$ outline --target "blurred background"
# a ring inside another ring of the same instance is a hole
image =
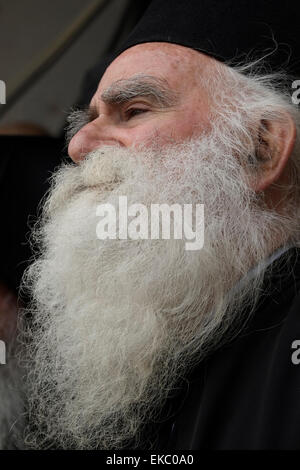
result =
[[[31,123],[40,127],[53,136],[60,136],[69,108],[79,101],[89,101],[94,82],[87,72],[101,64],[101,60],[114,51],[134,26],[150,1],[144,0],[0,0],[0,79],[6,83],[6,105],[0,105],[0,126],[7,128],[12,123]]]
[[[71,107],[88,104],[95,91],[110,58],[138,21],[149,4],[149,0],[0,0],[0,79],[6,83],[6,104],[0,104],[0,202],[1,216],[0,247],[0,323],[1,327],[2,292],[18,294],[21,277],[32,256],[28,236],[39,211],[39,204],[49,187],[49,178],[55,169],[67,155],[64,138],[66,119]]]

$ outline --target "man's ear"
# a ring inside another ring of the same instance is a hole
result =
[[[264,190],[273,183],[278,180],[283,172],[285,167],[294,147],[296,136],[296,129],[294,121],[291,115],[287,112],[283,112],[281,120],[261,120],[258,132],[258,145],[256,153],[260,168],[257,179],[253,185],[253,189],[258,192]]]

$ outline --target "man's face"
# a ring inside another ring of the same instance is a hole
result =
[[[69,146],[69,154],[72,159],[77,162],[90,152],[104,145],[118,145],[124,147],[151,145],[153,138],[167,144],[181,141],[209,128],[210,119],[209,110],[210,106],[208,94],[204,88],[199,85],[201,78],[213,64],[214,60],[200,53],[179,45],[163,43],[147,43],[132,47],[124,52],[112,62],[101,79],[97,90],[90,103],[90,120],[71,140]]]

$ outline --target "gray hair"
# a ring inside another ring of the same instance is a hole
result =
[[[235,66],[230,66],[214,61],[214,67],[209,67],[209,77],[207,72],[199,78],[200,86],[205,87],[211,99],[214,122],[215,132],[227,125],[230,130],[227,137],[229,147],[233,148],[236,144],[236,153],[242,158],[244,152],[244,163],[253,171],[259,172],[262,163],[257,152],[258,137],[257,133],[258,125],[267,121],[284,121],[288,112],[295,123],[297,134],[295,144],[287,166],[290,176],[288,186],[284,187],[296,204],[298,209],[300,198],[300,110],[292,101],[292,83],[294,78],[283,72],[273,73],[266,73],[261,61]],[[245,154],[245,148],[249,151]],[[243,144],[247,143],[248,147]]]

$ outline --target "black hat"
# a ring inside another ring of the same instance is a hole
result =
[[[300,2],[293,0],[289,0],[278,2],[271,0],[153,0],[141,19],[126,41],[118,51],[116,56],[133,45],[149,42],[164,42],[173,43],[189,47],[207,54],[221,61],[225,61],[231,64],[259,58],[265,56],[265,63],[271,72],[283,69],[293,75],[300,76],[300,38],[299,29]]]

